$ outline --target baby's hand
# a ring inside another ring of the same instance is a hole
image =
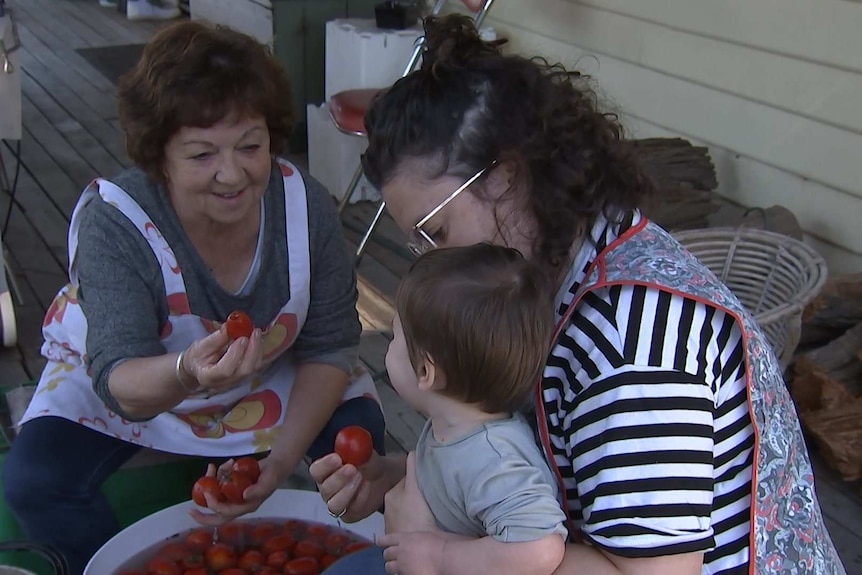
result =
[[[445,540],[440,534],[429,532],[413,532],[411,533],[393,533],[382,536],[377,539],[377,544],[384,547],[385,571],[390,574],[409,575],[442,575]]]

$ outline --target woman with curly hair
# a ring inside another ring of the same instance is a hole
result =
[[[843,569],[823,523],[799,422],[772,352],[752,317],[726,286],[638,209],[651,190],[614,116],[601,112],[585,78],[542,60],[502,54],[498,42],[483,42],[467,17],[428,19],[422,68],[399,81],[376,100],[365,118],[370,143],[362,161],[368,178],[381,189],[392,217],[408,235],[413,252],[487,241],[513,247],[543,266],[557,290],[552,305],[557,324],[532,404],[524,408],[558,482],[571,536],[559,574],[842,573]],[[421,496],[422,479],[398,456],[381,457],[359,470],[330,454],[312,464],[312,473],[331,513],[356,521],[385,503],[387,533],[375,548],[337,563],[327,573],[455,574],[460,566],[446,563],[472,546],[480,554],[486,543],[441,532],[430,518]],[[489,572],[506,573],[508,568],[488,557]]]
[[[267,49],[246,34],[186,21],[161,30],[148,43],[138,64],[118,85],[120,119],[128,154],[137,165],[109,178],[98,178],[83,191],[70,222],[70,284],[61,290],[43,322],[45,367],[36,393],[3,468],[3,492],[28,537],[54,545],[66,555],[73,575],[80,574],[91,555],[120,528],[100,488],[107,477],[143,446],[169,452],[224,459],[249,454],[262,456],[260,480],[245,490],[242,503],[210,502],[208,514],[193,513],[199,521],[213,525],[257,508],[292,471],[303,456],[319,457],[333,450],[335,434],[345,425],[360,425],[371,431],[377,449],[383,450],[384,422],[370,375],[355,368],[361,326],[357,315],[355,276],[330,194],[318,183],[279,155],[294,124],[287,74]],[[225,322],[234,310],[246,313],[250,320],[246,333],[231,334]]]

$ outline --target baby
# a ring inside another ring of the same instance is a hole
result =
[[[436,573],[552,573],[562,560],[567,532],[556,481],[526,420],[517,412],[529,403],[545,360],[554,325],[542,274],[513,249],[485,244],[465,247],[435,249],[418,258],[399,286],[393,339],[386,354],[386,367],[393,387],[410,406],[428,417],[412,458],[418,486],[441,531],[466,537],[448,540]],[[386,548],[387,571],[411,572],[406,563],[412,538]]]

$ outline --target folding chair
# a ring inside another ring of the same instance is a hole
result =
[[[330,117],[337,129],[346,134],[361,137],[367,136],[364,125],[364,115],[374,98],[382,89],[373,88],[347,90],[334,94],[329,101]],[[461,0],[472,14],[475,25],[479,29],[494,0]],[[373,234],[385,209],[385,202],[381,200],[374,216],[359,244],[356,253],[356,264],[358,265],[370,238]],[[339,204],[339,214],[343,212],[356,190],[362,175],[361,162],[357,167]],[[414,71],[421,55],[424,38],[420,38],[416,43],[401,78]],[[430,15],[438,15],[446,3],[446,0],[437,0]]]

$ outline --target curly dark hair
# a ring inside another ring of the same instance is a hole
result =
[[[534,248],[536,257],[556,269],[565,263],[574,240],[586,233],[599,212],[615,222],[640,205],[651,190],[651,182],[639,168],[632,145],[623,140],[623,131],[615,115],[601,111],[587,77],[542,59],[503,54],[500,47],[506,40],[483,41],[470,18],[458,15],[426,18],[422,67],[400,80],[374,100],[364,119],[370,143],[361,161],[369,181],[379,188],[395,176],[405,160],[423,159],[429,180],[447,173],[466,178],[495,161],[511,164],[515,173],[508,193],[522,194],[538,225]]]
[[[293,127],[294,115],[289,81],[286,72],[266,47],[247,35],[222,27],[215,28],[199,22],[186,21],[169,26],[157,32],[146,46],[136,66],[121,78],[118,85],[119,116],[129,158],[159,181],[164,179],[162,172],[165,145],[181,127],[210,127],[232,112],[263,115],[270,133],[271,153],[277,154],[283,151]]]

